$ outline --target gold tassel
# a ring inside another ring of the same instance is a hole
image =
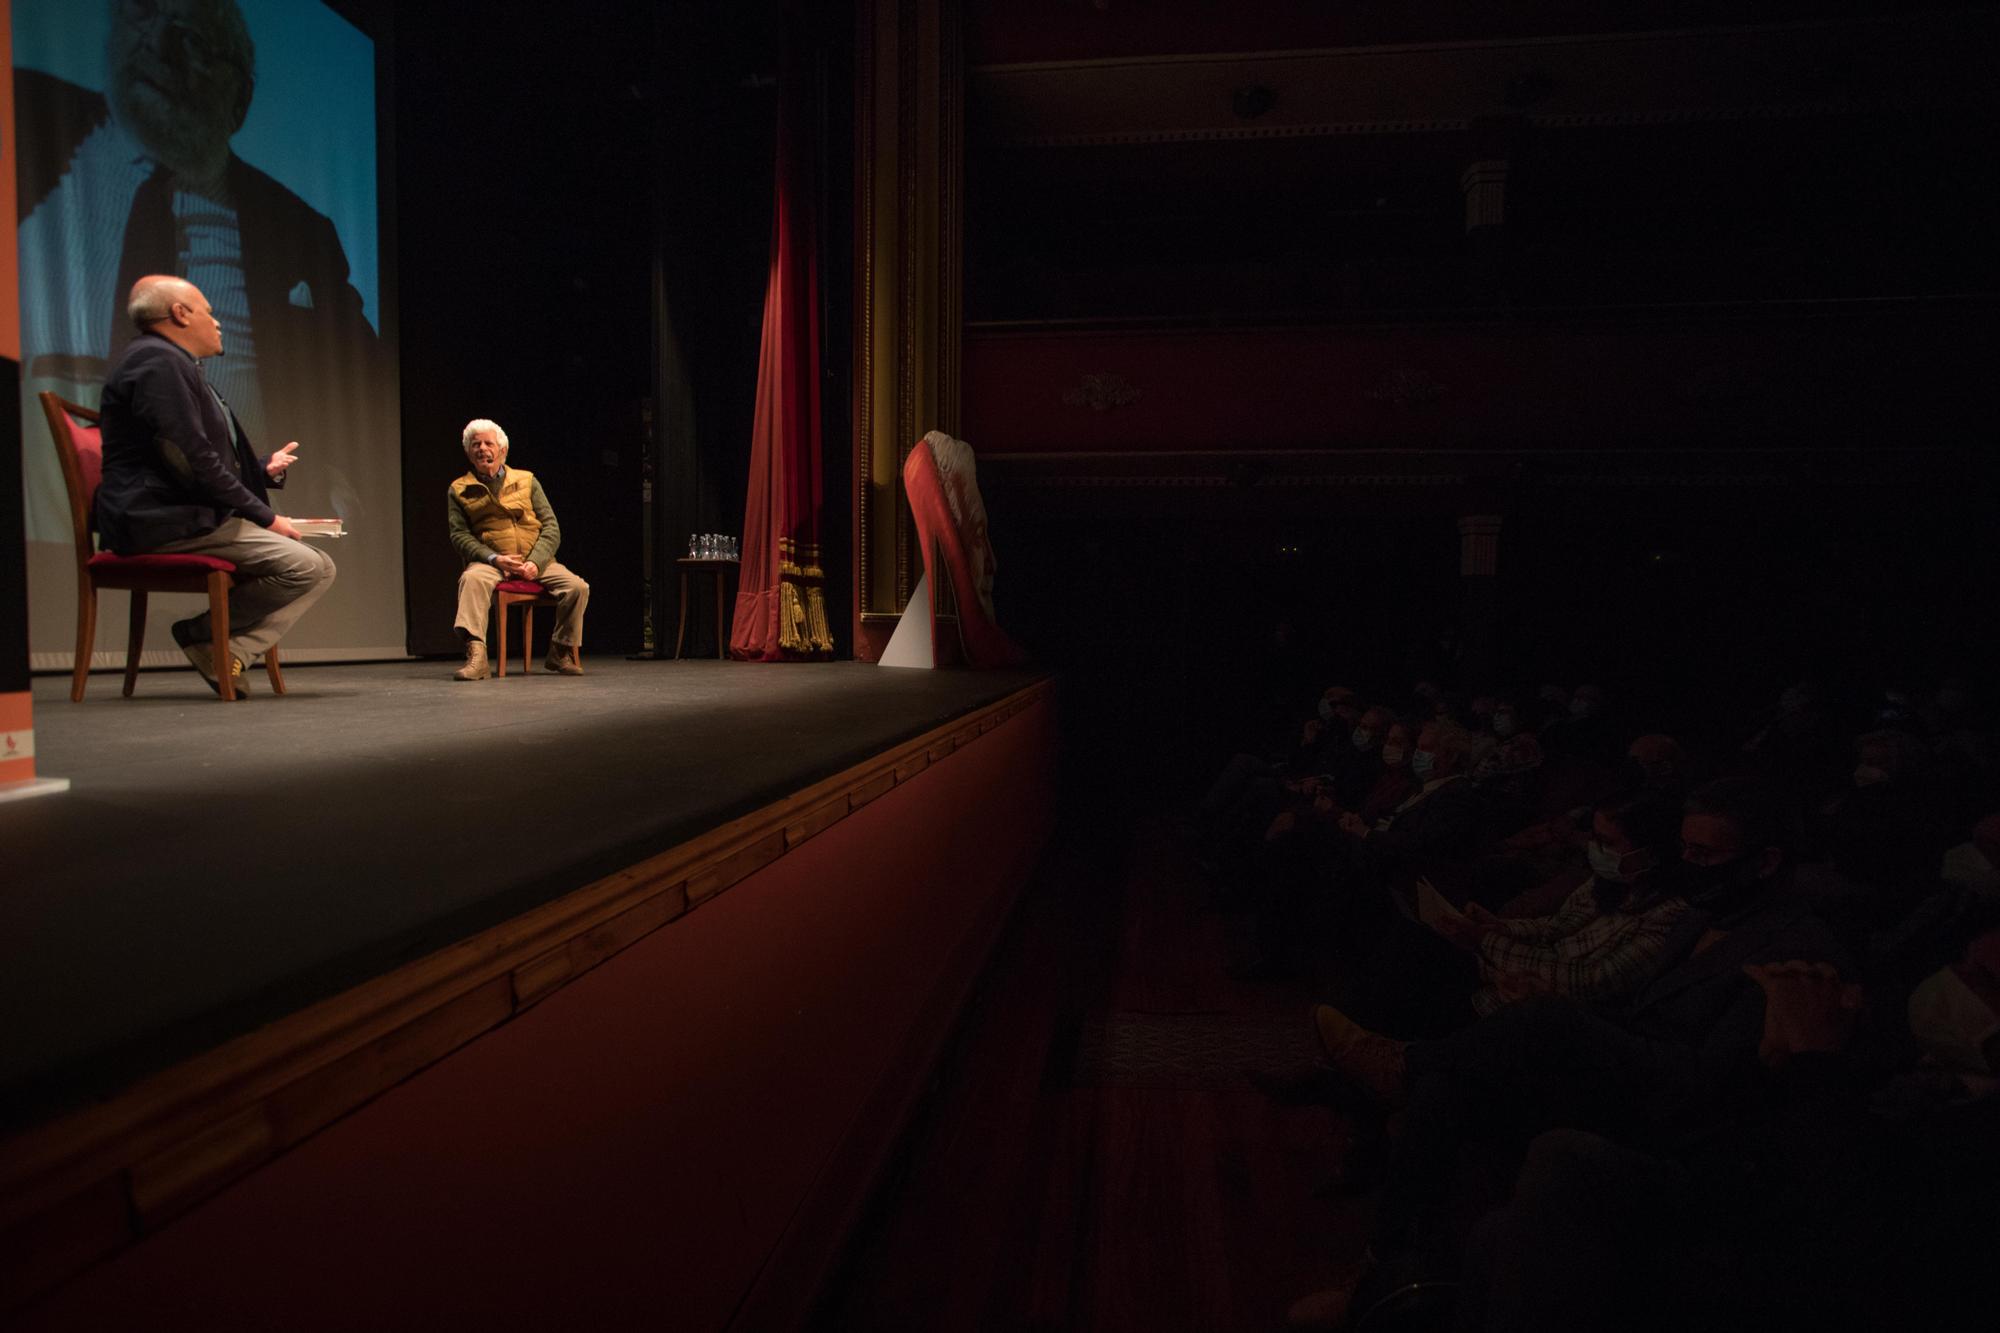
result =
[[[807,652],[807,640],[805,634],[807,615],[801,601],[798,585],[792,581],[780,579],[779,645],[784,652]]]
[[[832,653],[833,643],[827,620],[823,592],[819,586],[807,589],[807,611],[809,616],[811,645],[814,651],[820,653]]]

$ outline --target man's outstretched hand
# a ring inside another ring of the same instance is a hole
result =
[[[265,470],[269,479],[275,481],[281,480],[284,474],[297,460],[298,441],[291,441],[268,457],[265,463]]]

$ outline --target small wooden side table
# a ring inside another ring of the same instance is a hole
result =
[[[680,557],[676,562],[679,568],[679,612],[674,659],[681,659],[690,599],[690,572],[705,572],[713,575],[718,659],[727,659],[728,636],[725,621],[728,581],[739,565],[739,560],[690,557]]]

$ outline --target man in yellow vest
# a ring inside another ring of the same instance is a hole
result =
[[[465,662],[453,678],[460,681],[484,680],[490,673],[485,637],[495,587],[503,580],[522,579],[540,582],[557,600],[556,620],[545,665],[550,672],[565,675],[583,675],[579,660],[581,626],[590,591],[588,584],[554,559],[560,540],[560,526],[539,482],[526,470],[506,466],[509,444],[505,431],[490,419],[474,419],[462,431],[462,445],[472,469],[449,485],[448,517],[451,540],[465,564],[460,576],[456,630],[464,644]]]

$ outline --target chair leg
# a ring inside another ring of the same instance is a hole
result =
[[[96,589],[87,572],[79,572],[77,645],[73,671],[71,700],[79,703],[84,699],[89,668],[93,652],[97,604]]]
[[[229,647],[229,616],[227,594],[232,582],[228,575],[219,572],[210,574],[207,581],[210,608],[212,663],[216,675],[219,697],[222,701],[233,702],[235,698],[233,675],[233,656]]]
[[[522,671],[524,675],[531,673],[531,658],[533,641],[534,601],[530,600],[522,603]]]
[[[268,677],[274,694],[281,695],[286,693],[286,687],[280,669],[278,651],[273,648],[266,651],[264,658]]]
[[[135,589],[130,592],[130,604],[128,634],[128,647],[123,687],[123,697],[130,698],[134,693],[139,665],[143,650],[148,600],[148,594],[145,590]]]
[[[494,611],[494,617],[497,622],[497,659],[494,664],[497,677],[504,678],[506,674],[508,635],[508,612],[510,603],[504,597],[496,600]]]

